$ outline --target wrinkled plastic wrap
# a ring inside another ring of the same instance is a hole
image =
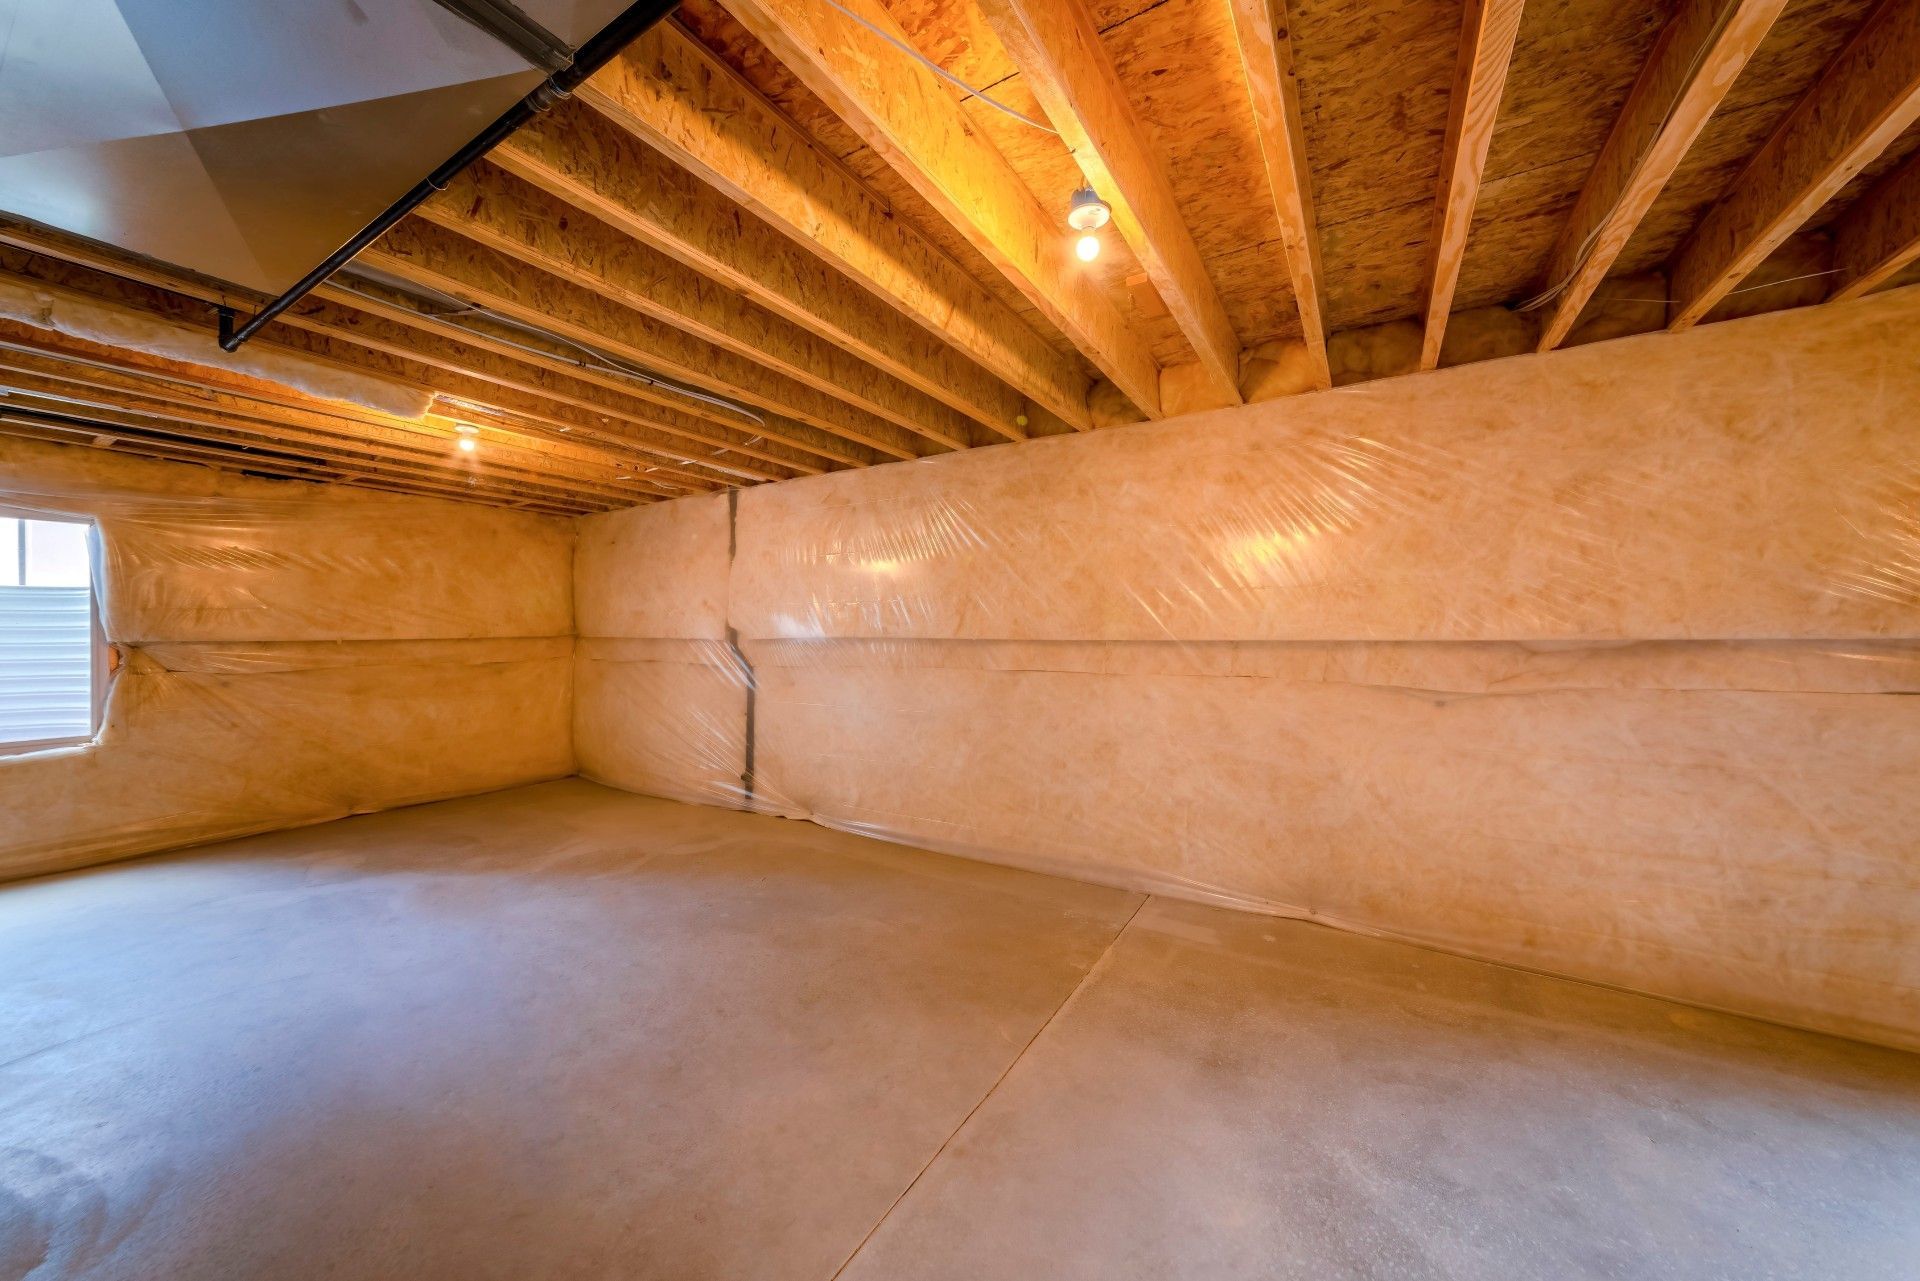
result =
[[[1411,940],[1453,951],[1884,1042],[1920,1048],[1920,595],[1920,290],[1424,375],[1168,422],[824,477],[584,519],[575,556],[579,629],[575,745],[584,774],[636,790],[799,817],[890,840]]]
[[[22,754],[0,751],[0,879],[81,866],[103,859],[565,775],[571,772],[571,528],[567,522],[473,506],[245,478],[80,449],[0,440],[0,508],[30,515],[90,516],[100,532],[94,587],[104,634],[118,654],[96,743]]]

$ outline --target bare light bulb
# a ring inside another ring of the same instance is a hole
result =
[[[1100,242],[1098,237],[1092,234],[1080,236],[1075,245],[1075,254],[1081,262],[1091,262],[1096,259],[1100,251]]]
[[[475,438],[471,436],[463,435],[457,440],[457,446],[462,452],[472,453],[476,451],[477,447],[477,442]]]

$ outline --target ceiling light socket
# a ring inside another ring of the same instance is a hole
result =
[[[1111,208],[1089,187],[1082,187],[1073,192],[1067,217],[1068,226],[1081,231],[1091,231],[1102,227],[1110,220]]]

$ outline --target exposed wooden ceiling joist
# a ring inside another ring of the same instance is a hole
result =
[[[883,373],[808,330],[778,316],[605,223],[496,168],[478,165],[456,178],[416,215],[537,269],[589,289],[739,357],[949,449],[969,448],[972,422],[951,407]]]
[[[971,418],[1006,440],[1026,439],[1027,433],[1017,421],[1027,410],[1022,395],[922,327],[900,325],[898,314],[820,259],[599,114],[576,104],[563,104],[516,135],[489,157],[500,168],[589,214]]]
[[[1082,430],[1090,425],[1087,377],[910,225],[894,216],[862,183],[675,24],[665,23],[643,36],[581,88],[578,98],[854,281],[1066,423]]]
[[[1920,152],[1916,152],[1901,168],[1881,180],[1847,211],[1835,229],[1833,264],[1838,284],[1831,297],[1836,302],[1858,297],[1880,286],[1920,257]]]
[[[1208,398],[1223,405],[1240,404],[1239,373],[1240,343],[1178,205],[1161,160],[1155,154],[1127,99],[1083,0],[979,0],[982,10],[1093,190],[1110,204],[1113,222],[1196,353]]]
[[[309,367],[327,366],[417,391],[424,399],[456,397],[518,413],[535,434],[553,439],[552,448],[561,455],[586,447],[584,436],[612,434],[615,447],[630,460],[640,460],[708,485],[783,478],[788,474],[714,456],[695,460],[692,471],[679,466],[691,451],[639,421],[614,419],[596,410],[584,410],[534,394],[500,389],[481,381],[436,371],[410,350],[389,351],[315,332],[310,316],[332,314],[331,304],[309,304],[307,316],[269,330],[258,341],[264,346],[294,350]],[[205,332],[213,360],[214,317],[203,304],[151,286],[46,259],[18,264],[33,274],[1,277],[118,310],[129,317],[143,316]]]
[[[922,442],[904,429],[628,307],[599,292],[507,258],[488,247],[414,218],[401,222],[358,260],[410,283],[472,301],[514,319],[594,345],[688,385],[771,412],[794,418],[897,459],[912,459],[927,452]]]
[[[400,293],[359,278],[348,284],[327,284],[317,289],[315,296],[368,312],[412,330],[515,364],[530,367],[649,403],[649,418],[667,433],[693,440],[706,440],[704,424],[730,432],[744,432],[845,466],[865,466],[876,460],[874,452],[797,421],[777,415],[762,415],[757,422],[637,379],[624,371],[602,368],[575,351],[546,350],[530,335],[476,313],[450,316],[425,312]]]
[[[1323,267],[1297,87],[1285,14],[1285,0],[1231,0],[1236,38],[1253,114],[1257,124],[1264,167],[1282,238],[1282,247],[1316,388],[1331,387],[1325,315]]]
[[[1564,342],[1593,293],[1627,245],[1638,226],[1784,8],[1788,0],[1682,0],[1651,53],[1561,233],[1548,264],[1545,286],[1560,289],[1537,346],[1543,352]]]
[[[972,127],[942,83],[930,71],[870,30],[838,11],[806,0],[732,0],[728,9],[927,200],[1149,418],[1161,417],[1158,364],[1090,275],[1077,269],[1064,232],[1065,205],[1050,215],[984,135]],[[878,29],[904,41],[904,34],[879,0],[848,0],[847,8]]]
[[[1920,117],[1920,0],[1885,0],[1746,166],[1734,188],[1705,217],[1676,257],[1670,270],[1673,307],[1669,328],[1682,331],[1703,320],[1714,307],[1890,143]]]
[[[352,455],[410,475],[415,480],[459,490],[468,478],[482,478],[556,499],[577,491],[619,501],[628,496],[676,497],[700,486],[659,483],[609,462],[593,465],[557,461],[506,436],[492,437],[487,455],[456,456],[454,424],[395,424],[320,412],[201,384],[186,377],[117,366],[87,346],[20,331],[12,322],[0,322],[0,376],[17,391],[7,397],[8,404],[27,404],[36,396],[90,409],[124,425],[135,415],[149,431],[198,429],[210,439],[299,449],[319,456]]]
[[[458,485],[425,481],[389,473],[380,466],[351,455],[319,456],[292,448],[262,444],[214,443],[173,432],[83,422],[54,424],[20,412],[11,413],[0,403],[0,436],[93,449],[163,461],[196,465],[272,478],[324,484],[344,484],[399,495],[475,502],[562,517],[607,511],[632,504],[574,496],[562,500],[537,496],[489,482]]]
[[[696,419],[674,415],[654,405],[555,373],[541,366],[505,359],[473,344],[450,341],[430,332],[413,329],[372,311],[369,299],[357,299],[370,309],[351,309],[331,301],[312,301],[282,315],[285,327],[336,337],[360,347],[414,361],[431,368],[582,410],[613,423],[593,428],[596,438],[616,443],[633,439],[626,424],[635,424],[665,435],[743,458],[759,460],[796,474],[818,474],[826,470],[822,464],[800,451],[738,438],[746,432],[727,434]],[[770,479],[781,477],[782,472],[764,473]]]
[[[1431,370],[1438,364],[1484,172],[1525,0],[1466,0],[1429,248],[1420,369]]]

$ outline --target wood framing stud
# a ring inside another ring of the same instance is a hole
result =
[[[1920,0],[1884,0],[1747,165],[1734,187],[1701,221],[1675,259],[1670,274],[1674,304],[1668,328],[1679,332],[1697,323],[1920,115]]]
[[[1596,288],[1625,248],[1639,224],[1786,5],[1786,0],[1684,0],[1660,35],[1560,235],[1548,265],[1545,288],[1560,288],[1537,348],[1549,351],[1564,341]]]
[[[1207,398],[1225,404],[1242,403],[1238,387],[1239,342],[1180,210],[1164,168],[1131,109],[1084,0],[978,0],[982,10],[1091,187],[1109,203],[1115,228],[1132,250],[1196,355]]]
[[[1525,0],[1467,0],[1431,232],[1420,368],[1426,371],[1437,367],[1491,142]]]
[[[1290,279],[1315,386],[1323,389],[1331,386],[1325,318],[1323,274],[1299,97],[1286,19],[1285,0],[1230,0],[1237,43]]]
[[[730,0],[728,10],[923,196],[1150,418],[1161,417],[1158,366],[1142,338],[1130,329],[1094,279],[1073,260],[1061,214],[1050,216],[991,142],[972,126],[945,85],[922,65],[841,12],[810,0]],[[904,43],[907,37],[880,0],[847,0],[845,8]]]

